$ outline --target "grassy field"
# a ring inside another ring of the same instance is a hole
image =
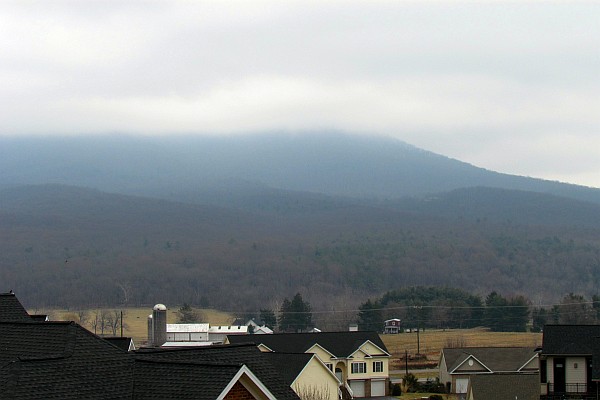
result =
[[[542,333],[500,332],[491,332],[486,329],[469,329],[467,330],[428,330],[419,333],[419,347],[417,340],[417,333],[405,333],[394,335],[381,335],[382,339],[392,356],[392,369],[401,369],[405,367],[404,360],[405,350],[409,355],[409,368],[413,367],[418,368],[419,364],[432,364],[437,363],[442,347],[484,347],[488,346],[505,347],[534,347],[541,346]],[[414,359],[418,348],[425,358],[420,360]]]
[[[491,332],[485,329],[470,329],[466,330],[428,330],[419,333],[419,350],[426,358],[419,360],[413,359],[417,352],[417,333],[403,333],[395,335],[381,335],[382,339],[392,356],[391,369],[403,369],[405,350],[409,355],[409,368],[420,368],[421,363],[431,365],[437,363],[441,349],[450,345],[454,345],[474,347],[491,346],[526,346],[535,347],[541,345],[542,335],[538,333],[515,333]],[[151,307],[144,307],[140,308],[123,308],[125,325],[124,335],[133,337],[137,346],[144,344],[147,339],[147,317],[152,311]],[[225,312],[211,309],[197,309],[203,322],[208,322],[212,325],[228,325],[233,322],[234,316]],[[79,322],[77,312],[65,310],[29,310],[33,313],[47,313],[52,320],[71,320]],[[168,310],[167,323],[177,323],[177,307]],[[96,310],[86,310],[88,318],[92,318]],[[428,373],[417,374],[417,377],[429,377]],[[93,331],[88,322],[85,327]]]
[[[152,312],[152,307],[142,308],[123,308],[124,318],[124,336],[133,337],[136,346],[144,345],[147,340],[147,318]],[[201,322],[208,322],[212,325],[228,325],[233,322],[234,318],[231,314],[211,309],[195,309],[201,316]],[[79,318],[77,312],[65,310],[51,310],[47,311],[35,311],[38,313],[47,313],[52,320],[74,321],[79,322]],[[168,310],[167,319],[167,323],[176,323],[178,316],[177,311],[179,307],[175,307]],[[85,310],[89,318],[93,318],[97,310]],[[93,332],[93,328],[88,323],[83,325]],[[110,311],[115,310],[111,308]]]

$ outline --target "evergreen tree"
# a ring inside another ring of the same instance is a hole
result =
[[[271,329],[274,329],[275,325],[276,325],[277,321],[274,311],[269,309],[260,309],[260,319],[263,323],[266,326]]]
[[[297,293],[291,301],[285,298],[280,309],[279,324],[279,329],[285,332],[300,332],[305,330],[312,325],[312,318],[311,307],[308,302],[303,301],[301,294]]]
[[[497,293],[498,292],[493,291],[486,297],[485,304],[484,325],[488,327],[494,331],[504,331],[505,322],[505,308],[508,303],[506,299]]]
[[[383,327],[384,322],[382,312],[382,307],[381,303],[377,299],[374,303],[369,299],[359,307],[358,322],[359,330],[374,331],[381,331]]]

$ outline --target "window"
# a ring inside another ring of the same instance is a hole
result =
[[[351,365],[351,371],[353,374],[357,374],[366,373],[366,363],[364,362],[353,362]]]
[[[333,364],[331,363],[325,363],[325,365],[329,370],[333,372]]]
[[[384,369],[383,362],[384,361],[374,361],[373,364],[373,372],[383,372],[383,367]]]
[[[547,383],[547,361],[546,359],[542,359],[541,361],[540,359],[540,373],[541,383]]]

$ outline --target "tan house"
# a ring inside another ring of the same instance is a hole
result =
[[[532,374],[539,372],[539,355],[534,348],[510,347],[475,347],[471,348],[444,348],[441,353],[439,364],[439,381],[444,384],[451,393],[466,394],[469,383],[469,378],[475,375],[484,375],[514,373]]]
[[[342,391],[349,389],[355,398],[367,397],[384,396],[389,394],[389,361],[390,355],[377,333],[360,331],[356,332],[340,332],[299,333],[264,335],[251,337],[263,352],[298,353],[310,353],[316,355],[321,362],[332,372],[342,384]],[[241,343],[248,340],[248,337],[228,336],[229,343]]]
[[[339,386],[340,382],[330,369],[326,367],[316,355],[311,353],[291,353],[263,352],[264,357],[279,371],[285,383],[289,386],[297,393],[299,397],[304,399],[317,398],[324,400],[338,400],[340,396]]]

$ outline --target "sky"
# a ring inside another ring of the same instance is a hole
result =
[[[243,135],[262,132],[298,133],[336,130],[353,134],[391,136],[422,148],[496,171],[600,187],[600,2],[484,1],[269,1],[53,1],[3,0],[0,5],[0,135],[90,135],[113,134],[168,135],[179,134],[218,135]]]

